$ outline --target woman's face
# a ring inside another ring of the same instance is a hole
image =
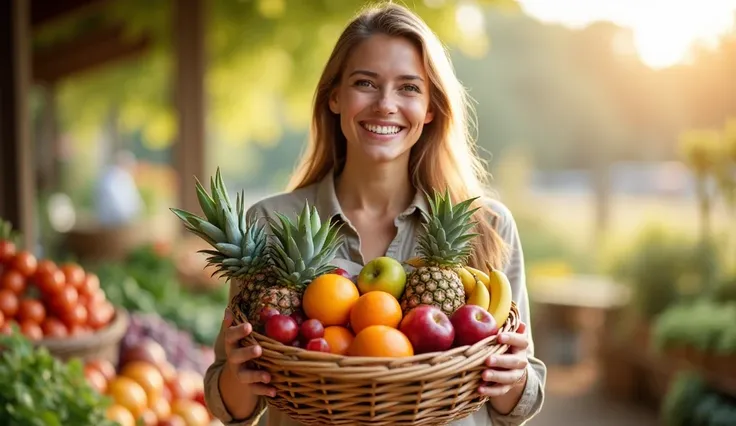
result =
[[[411,147],[417,142],[425,125],[432,120],[433,114],[430,108],[429,83],[420,51],[406,38],[375,35],[359,45],[349,56],[340,84],[330,97],[330,108],[333,113],[340,115],[341,128],[347,140],[347,155],[357,162],[384,163],[408,157]]]

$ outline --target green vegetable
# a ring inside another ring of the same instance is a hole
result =
[[[104,415],[112,400],[97,393],[86,382],[81,361],[75,359],[65,364],[55,358],[44,348],[36,348],[16,330],[12,336],[0,336],[0,404],[0,424],[7,426],[116,426]]]

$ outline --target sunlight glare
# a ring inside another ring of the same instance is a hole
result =
[[[633,33],[633,42],[639,56],[644,63],[653,68],[667,67],[685,61],[693,44],[697,43],[709,45],[715,42],[718,36],[733,29],[736,15],[736,0],[711,0],[699,2],[676,2],[665,0],[610,0],[606,1],[574,0],[518,0],[524,10],[530,15],[542,21],[559,23],[572,27],[581,27],[600,20],[607,20],[631,29]]]

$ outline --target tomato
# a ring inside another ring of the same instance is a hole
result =
[[[12,269],[5,271],[0,280],[0,288],[7,289],[11,291],[17,295],[20,295],[25,290],[26,286],[26,279],[19,271]]]
[[[20,327],[21,333],[29,339],[32,340],[41,340],[43,337],[43,332],[41,328],[37,323],[29,321],[20,321]]]
[[[88,273],[85,278],[83,283],[79,290],[81,294],[88,295],[93,295],[96,291],[100,289],[100,283],[99,279],[97,275],[93,273]]]
[[[84,369],[84,374],[87,381],[89,385],[99,393],[104,394],[107,389],[107,385],[108,381],[104,375],[100,371],[95,368],[85,364]]]
[[[14,243],[8,240],[0,240],[0,264],[3,264],[7,263],[16,255],[17,249]]]
[[[55,312],[61,316],[65,315],[78,305],[79,296],[77,291],[75,288],[68,286],[63,286],[60,292],[56,295],[51,295],[47,296],[47,302],[54,312]]]
[[[73,306],[72,305],[71,309],[61,314],[61,318],[64,323],[71,328],[73,326],[86,326],[88,318],[88,312],[86,307],[78,304],[77,304]]]
[[[37,260],[35,256],[31,253],[27,251],[19,251],[13,258],[10,262],[11,267],[17,270],[26,277],[30,277],[35,274],[37,267]]]
[[[6,318],[14,318],[19,308],[19,303],[17,295],[11,291],[7,289],[0,289],[0,309],[4,314]]]
[[[2,327],[5,323],[5,316],[1,310],[0,312],[0,327]]]
[[[20,301],[17,317],[21,322],[26,321],[41,324],[46,316],[46,310],[42,303],[37,300],[25,298]]]
[[[85,281],[85,273],[84,269],[80,266],[76,264],[72,263],[66,263],[61,266],[61,269],[64,274],[66,278],[66,284],[78,289],[82,287]]]
[[[57,270],[58,270],[58,268],[56,264],[52,261],[47,259],[41,259],[43,260],[39,260],[37,266],[36,271],[36,275],[43,273],[51,273]]]
[[[45,295],[58,295],[63,289],[65,285],[65,276],[60,270],[57,269],[53,270],[48,270],[38,271],[35,276],[35,282],[40,291]]]
[[[68,332],[67,328],[62,321],[54,317],[47,317],[41,324],[42,330],[45,337],[56,338],[62,338],[67,336]]]
[[[104,327],[108,324],[111,317],[109,314],[109,312],[105,306],[101,304],[95,304],[97,305],[89,304],[88,307],[88,325],[94,330],[98,330]]]
[[[107,381],[111,380],[117,375],[116,370],[114,366],[110,361],[103,359],[94,359],[87,362],[85,366],[96,369],[101,372]]]

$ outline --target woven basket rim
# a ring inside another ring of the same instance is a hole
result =
[[[443,351],[437,351],[418,354],[408,357],[367,357],[343,355],[323,352],[311,351],[301,347],[291,347],[254,330],[245,340],[253,339],[260,345],[266,343],[270,346],[278,348],[283,353],[299,357],[299,362],[309,361],[320,362],[332,362],[339,363],[346,367],[377,367],[388,364],[395,364],[399,365],[422,363],[434,359],[445,357],[449,358],[468,352],[475,353],[485,349],[506,351],[510,345],[497,343],[498,336],[503,332],[514,331],[511,319],[515,318],[517,324],[520,320],[517,304],[512,300],[511,310],[506,321],[499,326],[497,333],[481,340],[472,345],[459,346]]]
[[[129,315],[125,309],[116,306],[114,316],[108,326],[91,334],[79,336],[56,338],[47,338],[35,341],[36,346],[42,346],[47,348],[52,351],[59,350],[63,351],[78,350],[105,346],[120,341],[124,335],[129,325]]]

